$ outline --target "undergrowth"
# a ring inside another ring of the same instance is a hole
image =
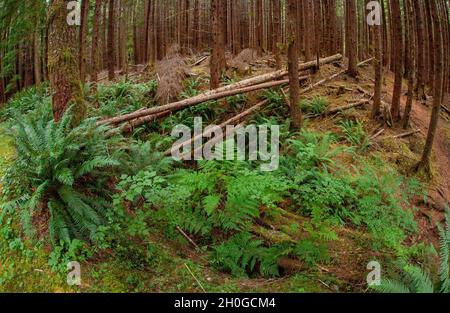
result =
[[[400,251],[407,236],[416,230],[409,199],[419,193],[420,186],[414,180],[408,181],[375,157],[360,155],[368,150],[370,142],[361,122],[346,121],[341,124],[341,134],[315,132],[306,127],[301,133],[292,133],[285,118],[287,111],[284,97],[279,89],[266,91],[262,97],[268,101],[268,106],[253,117],[252,122],[267,125],[280,125],[281,154],[280,167],[276,172],[260,172],[257,162],[233,161],[201,161],[194,164],[176,162],[160,153],[171,146],[166,134],[177,124],[192,126],[194,116],[202,116],[205,123],[212,123],[227,110],[240,111],[246,103],[245,96],[227,98],[228,109],[219,102],[210,102],[177,112],[157,125],[151,125],[139,132],[138,140],[109,134],[107,127],[95,127],[95,118],[122,114],[153,105],[156,81],[145,84],[119,83],[109,86],[99,86],[98,93],[87,97],[98,106],[90,112],[93,117],[74,129],[70,127],[70,111],[58,125],[51,117],[50,97],[44,89],[25,92],[12,100],[14,108],[1,114],[4,119],[13,120],[16,155],[2,180],[6,202],[2,211],[2,234],[10,241],[13,248],[25,251],[30,238],[50,238],[53,246],[48,265],[56,271],[63,271],[65,262],[75,257],[84,262],[107,252],[119,264],[135,274],[141,268],[164,268],[161,264],[170,262],[171,256],[164,253],[149,238],[159,238],[188,245],[185,234],[199,246],[199,253],[214,268],[237,277],[277,277],[285,274],[279,263],[284,258],[295,259],[310,268],[332,262],[329,242],[339,239],[336,230],[342,227],[356,229],[369,234],[369,245],[376,250]],[[265,220],[276,219],[280,207],[305,221],[300,227],[292,220],[291,233],[305,233],[303,238],[285,236],[291,240],[268,241],[255,231],[256,226],[266,227]],[[329,106],[326,98],[316,98],[301,105],[303,110],[314,115],[322,114]],[[185,82],[184,98],[196,95],[202,82],[198,79],[190,79]],[[134,274],[124,278],[136,291],[145,289]]]

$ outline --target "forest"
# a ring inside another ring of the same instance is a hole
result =
[[[201,293],[450,293],[450,0],[171,0],[0,0],[0,292],[99,293],[155,293],[166,292]]]

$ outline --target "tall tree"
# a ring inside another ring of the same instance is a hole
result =
[[[273,7],[273,29],[273,46],[275,53],[275,59],[277,68],[280,69],[281,67],[281,5],[280,0],[274,0],[272,1]]]
[[[92,67],[91,76],[91,80],[96,87],[96,82],[98,79],[99,63],[99,48],[98,50],[99,44],[99,21],[101,17],[102,0],[95,0],[95,5],[93,21],[92,42],[91,51]]]
[[[400,120],[400,103],[402,90],[403,70],[403,45],[402,22],[400,3],[400,0],[391,0],[392,10],[392,17],[391,22],[393,26],[394,35],[393,39],[394,43],[394,67],[395,77],[393,95],[392,100],[391,113],[393,121],[396,122]]]
[[[115,0],[109,0],[108,17],[108,61],[107,59],[108,65],[108,76],[109,80],[113,80],[115,77],[116,52],[115,43],[115,15],[116,17],[115,10]]]
[[[416,56],[414,52],[409,54],[407,66],[408,88],[408,92],[407,99],[402,124],[403,122],[403,128],[406,129],[409,127],[410,116],[411,114],[414,94],[415,80]],[[416,51],[416,46],[417,48],[415,37],[415,17],[414,12],[412,6],[412,0],[405,0],[405,13],[406,19],[408,23],[407,32],[408,42],[408,46],[411,51]]]
[[[383,29],[381,25],[373,25],[373,31],[374,37],[373,35],[375,53],[375,57],[374,61],[375,65],[375,83],[373,105],[371,115],[374,120],[380,115],[381,101],[382,88],[383,80],[383,46],[382,35]]]
[[[73,104],[74,124],[79,123],[84,117],[86,109],[84,101],[82,97],[82,90],[78,62],[77,36],[78,26],[67,24],[67,4],[71,1],[67,0],[53,0],[49,12],[49,35],[48,66],[50,83],[54,92],[52,99],[52,103],[53,113],[55,121],[59,121],[63,115],[69,104]]]
[[[357,13],[356,0],[346,0],[347,8],[346,15],[347,13],[347,28],[348,44],[347,48],[349,61],[348,72],[350,76],[357,77],[358,75],[357,63],[358,53],[358,43],[357,38],[358,40],[357,29]]]
[[[87,40],[88,22],[89,4],[89,0],[82,0],[81,5],[81,21],[79,33],[79,57],[80,77],[82,82],[84,83],[86,79],[86,73],[87,51],[86,53],[87,47]]]
[[[222,72],[226,66],[225,61],[224,41],[225,36],[223,32],[223,18],[224,13],[222,7],[221,0],[212,0],[211,3],[212,28],[213,30],[213,49],[211,58],[210,62],[210,74],[211,78],[210,84],[212,89],[218,88],[220,85],[220,79]]]
[[[438,125],[439,117],[442,103],[442,99],[444,72],[443,64],[444,58],[443,52],[444,50],[441,17],[441,13],[438,7],[437,1],[428,1],[427,4],[431,13],[432,20],[434,60],[434,82],[433,105],[428,133],[423,153],[422,158],[417,167],[417,169],[426,169],[429,173],[430,167],[430,162],[433,145]]]
[[[288,6],[287,10],[288,14],[288,23],[287,28],[288,34],[288,67],[290,86],[290,100],[291,122],[291,126],[293,130],[299,130],[302,125],[302,116],[299,104],[299,96],[300,92],[299,87],[299,68],[298,63],[299,59],[298,48],[298,41],[296,31],[296,21],[298,0],[288,0]]]

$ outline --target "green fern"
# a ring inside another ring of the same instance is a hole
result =
[[[444,229],[440,228],[440,238],[441,246],[440,257],[439,282],[433,282],[433,281],[428,273],[422,269],[416,266],[407,265],[403,268],[402,279],[401,281],[386,280],[382,280],[381,285],[377,286],[371,286],[374,290],[385,293],[446,293],[450,293],[449,284],[450,278],[449,265],[450,231],[450,213],[446,213],[446,224]]]
[[[211,263],[215,266],[222,270],[229,272],[234,276],[239,277],[246,277],[250,274],[252,274],[258,269],[260,274],[265,277],[270,277],[279,276],[279,271],[278,262],[280,258],[289,254],[292,249],[287,245],[275,245],[271,247],[267,247],[263,246],[263,241],[255,239],[250,233],[242,232],[233,236],[227,241],[215,247],[214,250]]]
[[[341,129],[343,132],[347,141],[356,146],[359,152],[364,152],[370,147],[371,143],[370,139],[364,129],[363,123],[359,119],[355,122],[351,120],[346,120],[341,122]]]
[[[46,209],[51,213],[48,227],[53,243],[57,243],[61,240],[67,241],[74,238],[85,239],[93,238],[98,226],[104,222],[104,214],[108,207],[106,182],[111,173],[106,170],[116,168],[121,164],[122,152],[114,148],[121,142],[120,137],[107,137],[107,127],[97,127],[94,120],[88,120],[75,128],[71,128],[71,115],[69,109],[59,122],[55,123],[48,115],[16,115],[15,120],[14,133],[17,156],[7,174],[11,178],[6,181],[13,185],[21,186],[25,190],[32,190],[28,200],[21,203],[20,207],[24,220],[30,221],[35,214],[43,214]],[[24,228],[31,234],[32,222],[24,223]],[[91,200],[96,197],[96,201]]]

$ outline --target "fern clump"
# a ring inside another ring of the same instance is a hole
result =
[[[91,98],[92,102],[97,103],[98,107],[93,109],[93,115],[105,117],[110,117],[133,112],[143,107],[148,107],[154,104],[153,100],[156,94],[157,82],[156,80],[152,80],[146,83],[141,83],[121,82],[108,86],[100,85],[96,94]]]
[[[447,213],[446,218],[446,225],[444,229],[440,228],[440,257],[439,278],[435,283],[429,273],[416,266],[408,265],[404,266],[400,281],[387,279],[382,279],[381,285],[371,287],[376,291],[386,293],[450,293],[450,265],[449,261],[450,241],[450,213]]]
[[[286,256],[292,251],[290,245],[280,244],[269,247],[264,246],[262,240],[255,239],[250,233],[242,232],[233,236],[227,241],[215,247],[211,263],[215,266],[222,270],[229,272],[234,276],[239,277],[246,277],[258,270],[261,275],[267,277],[280,276],[278,261],[281,257]]]
[[[334,158],[344,152],[344,149],[335,145],[336,140],[332,133],[320,134],[303,130],[302,131],[298,138],[288,140],[290,150],[296,165],[295,166],[300,170],[308,170],[316,167],[325,170],[327,170],[335,164]]]
[[[326,112],[329,106],[328,100],[326,98],[322,97],[314,97],[311,101],[305,100],[300,103],[300,106],[303,112],[312,114],[313,115],[320,115]]]
[[[118,145],[121,139],[117,137],[108,137],[107,133],[108,127],[97,127],[94,120],[87,120],[77,127],[71,128],[72,115],[67,112],[58,124],[48,116],[42,115],[16,116],[13,130],[17,155],[6,175],[4,182],[10,197],[21,194],[17,202],[22,218],[23,225],[28,234],[32,235],[34,230],[33,219],[46,219],[48,223],[48,232],[54,244],[61,240],[68,242],[72,239],[93,239],[97,229],[104,221],[105,213],[109,206],[109,201],[107,183],[113,173],[111,169],[117,168],[120,164],[121,154]]]
[[[358,120],[355,122],[351,120],[346,120],[341,122],[341,129],[345,136],[345,138],[349,143],[353,145],[357,148],[359,152],[366,152],[371,145],[371,141],[364,129],[363,123]]]
[[[327,224],[345,226],[364,227],[373,235],[375,242],[392,247],[397,247],[405,238],[407,233],[414,231],[415,225],[412,212],[403,210],[403,206],[408,205],[408,200],[411,195],[406,192],[402,192],[405,183],[403,179],[390,170],[382,167],[363,163],[363,169],[359,171],[354,167],[351,171],[342,167],[336,158],[352,150],[337,146],[335,137],[332,133],[323,135],[312,132],[303,131],[298,137],[289,141],[289,154],[281,158],[281,170],[290,183],[291,198],[295,209],[304,215],[309,216],[316,225]]]
[[[41,107],[49,108],[51,101],[51,97],[50,93],[46,84],[41,85],[36,87],[34,86],[17,93],[9,100],[7,105],[0,111],[0,120],[5,121],[10,120],[17,114],[25,114],[34,110],[37,108],[43,108]]]
[[[177,183],[190,193],[190,198],[196,208],[213,227],[217,227],[225,231],[237,231],[248,230],[251,226],[253,219],[259,216],[261,206],[271,207],[282,201],[288,187],[286,183],[270,174],[260,172],[256,170],[249,169],[247,163],[243,162],[232,162],[201,162],[199,172],[185,171],[179,172],[177,176]]]

